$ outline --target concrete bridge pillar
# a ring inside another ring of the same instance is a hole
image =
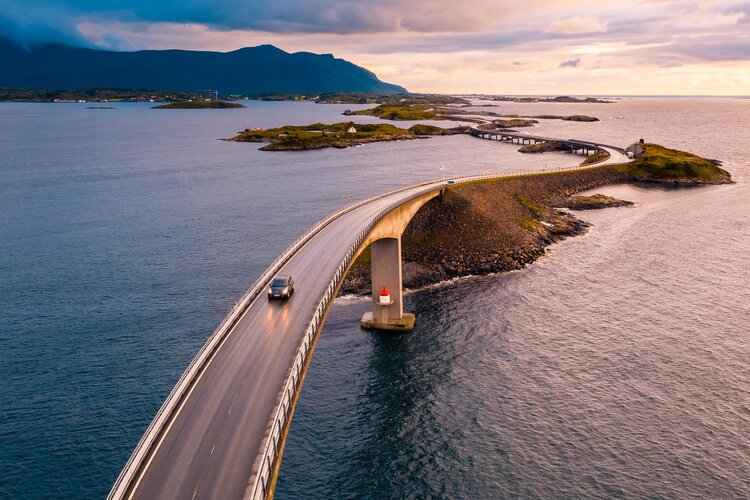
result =
[[[383,238],[371,242],[372,298],[372,311],[364,314],[361,323],[362,328],[400,332],[406,332],[413,329],[415,322],[415,315],[403,312],[402,270],[401,263],[401,238]],[[389,294],[389,300],[381,300],[381,292],[385,288]]]

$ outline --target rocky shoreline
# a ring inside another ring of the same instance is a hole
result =
[[[585,233],[590,224],[556,207],[568,207],[570,196],[575,193],[626,180],[626,176],[610,168],[604,168],[565,173],[546,174],[456,185],[441,196],[430,201],[415,216],[402,237],[404,287],[414,289],[469,275],[483,275],[521,269],[546,253],[546,247],[565,238]],[[371,291],[369,254],[365,253],[353,265],[346,277],[340,294],[367,294]]]
[[[589,196],[574,196],[570,198],[566,208],[573,210],[592,210],[605,208],[620,207],[635,206],[633,202],[619,199],[601,194],[596,194]]]
[[[545,254],[548,246],[569,237],[585,233],[590,224],[566,212],[562,208],[579,210],[634,205],[630,202],[598,194],[586,197],[573,195],[607,185],[622,183],[640,183],[640,171],[632,172],[620,165],[607,165],[583,170],[481,181],[450,186],[442,196],[431,200],[416,214],[402,236],[403,286],[410,289],[420,288],[451,279],[473,275],[484,275],[521,269]],[[340,294],[367,294],[371,293],[369,252],[365,251],[352,266],[341,287]],[[682,184],[724,183],[722,176],[713,182],[702,179],[681,178]],[[668,188],[675,179],[665,179],[664,184]],[[663,181],[650,178],[651,183]]]

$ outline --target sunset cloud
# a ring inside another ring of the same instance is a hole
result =
[[[604,21],[592,16],[576,16],[566,19],[553,21],[547,26],[546,31],[554,33],[569,35],[607,32],[608,22]]]
[[[0,0],[0,34],[28,45],[53,41],[118,50],[163,49],[170,48],[227,51],[268,42],[288,51],[329,52],[372,70],[385,80],[400,84],[414,91],[569,94],[588,93],[727,93],[746,94],[750,73],[750,0],[628,0],[615,4],[592,0],[527,0],[520,9],[496,0],[477,0],[467,3],[454,0],[225,0],[161,0],[110,0],[103,2],[71,0]]]

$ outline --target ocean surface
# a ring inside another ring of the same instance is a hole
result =
[[[750,498],[750,138],[750,99],[625,98],[608,105],[501,103],[491,110],[512,114],[592,114],[602,120],[594,123],[544,121],[534,133],[626,145],[640,138],[722,160],[737,182],[732,185],[673,190],[612,186],[596,190],[637,202],[637,207],[579,213],[593,224],[588,234],[551,246],[548,255],[520,272],[453,281],[408,294],[405,307],[418,315],[417,328],[410,335],[394,336],[362,332],[358,320],[368,305],[360,298],[343,297],[334,305],[318,344],[294,417],[276,492],[277,498],[578,498],[583,497]],[[246,127],[340,121],[342,110],[356,106],[250,102],[245,110],[156,111],[143,104],[115,104],[114,110],[88,110],[84,104],[0,104],[0,498],[103,498],[138,440],[184,368],[236,299],[289,243],[328,213],[356,199],[413,182],[447,175],[567,166],[575,159],[563,154],[521,155],[510,145],[457,136],[300,153],[258,152],[258,145],[219,141]]]

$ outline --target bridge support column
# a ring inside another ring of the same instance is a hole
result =
[[[401,248],[401,238],[382,238],[371,243],[372,297],[372,311],[365,313],[361,321],[362,328],[398,332],[407,332],[413,329],[415,322],[415,316],[410,313],[403,313],[403,306]],[[380,293],[385,287],[390,295],[390,300],[382,302],[380,298]]]

